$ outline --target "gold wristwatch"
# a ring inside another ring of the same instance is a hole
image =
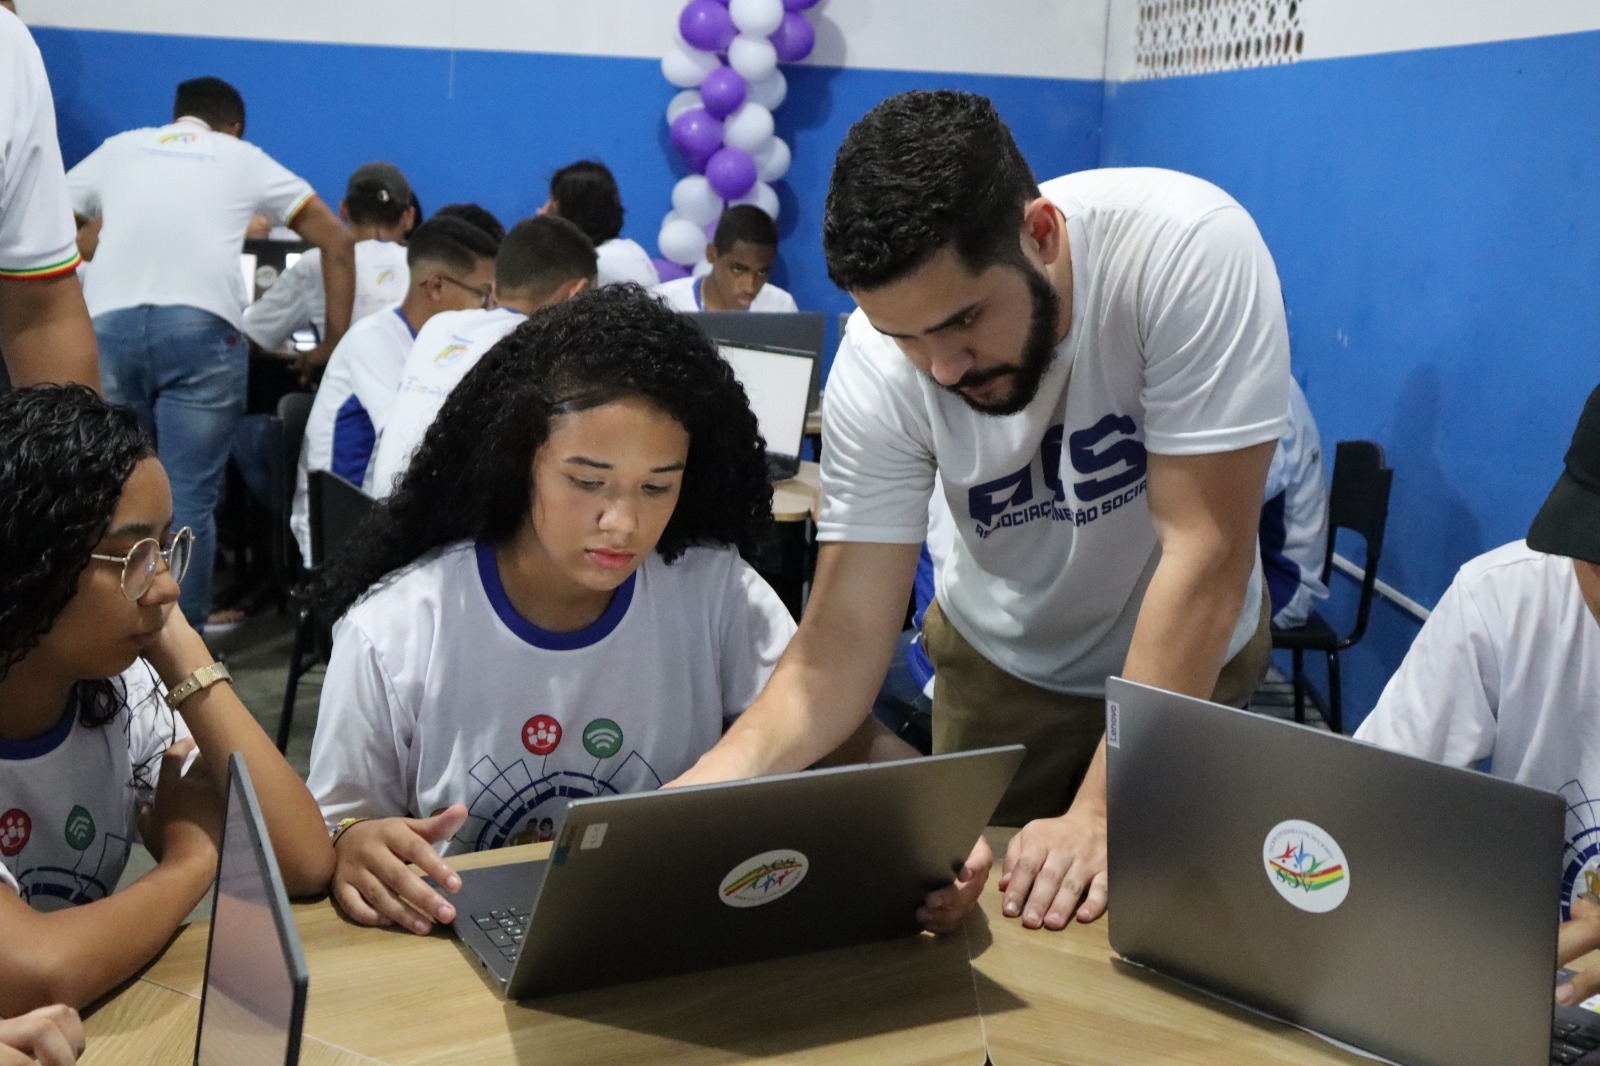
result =
[[[168,707],[176,711],[183,702],[200,691],[220,681],[232,681],[232,675],[224,664],[215,662],[196,670],[176,686],[170,689],[164,697]]]

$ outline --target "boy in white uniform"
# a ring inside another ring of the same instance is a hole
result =
[[[389,494],[452,389],[491,347],[539,308],[564,301],[593,283],[596,267],[595,253],[587,237],[573,224],[553,215],[540,215],[515,225],[501,244],[495,268],[495,292],[479,309],[438,314],[419,332],[404,365],[399,387],[376,446],[365,488],[369,495],[382,499]]]
[[[1565,470],[1530,527],[1526,540],[1504,545],[1466,563],[1439,602],[1355,737],[1395,750],[1457,766],[1472,766],[1487,758],[1491,774],[1562,794],[1568,804],[1566,856],[1562,872],[1562,913],[1577,915],[1579,896],[1600,894],[1600,732],[1593,713],[1600,688],[1600,391],[1589,396],[1565,460]],[[1600,969],[1581,976],[1579,991],[1557,996],[1568,1003],[1600,992]]]
[[[73,275],[79,264],[50,88],[38,48],[21,22],[10,12],[0,12],[0,186],[0,345],[11,381],[19,386],[45,381],[76,381],[100,388],[95,339],[78,281]]]
[[[195,568],[183,591],[182,608],[193,626],[203,630],[209,611],[215,544],[214,512],[235,425],[245,411],[249,348],[241,333],[245,296],[237,260],[246,228],[256,213],[289,225],[323,252],[328,324],[324,347],[329,352],[348,328],[353,291],[353,254],[350,236],[308,184],[243,140],[244,104],[234,87],[214,78],[199,78],[179,85],[171,125],[122,133],[107,140],[67,174],[74,210],[81,218],[103,217],[94,266],[84,292],[97,335],[107,398],[133,407],[155,438],[171,481],[178,520],[196,531]]]
[[[406,359],[420,329],[438,313],[481,308],[484,292],[492,290],[498,242],[478,227],[457,217],[436,217],[412,231],[407,248],[410,284],[404,300],[355,324],[335,350],[319,386],[306,425],[298,466],[289,524],[307,566],[321,562],[312,559],[308,504],[309,474],[315,470],[328,470],[356,486],[364,484],[376,444],[396,395]]]
[[[1328,593],[1321,579],[1327,535],[1328,486],[1323,466],[1323,454],[1317,425],[1299,383],[1290,377],[1288,429],[1277,445],[1267,478],[1259,532],[1263,567],[1274,626],[1286,628],[1302,625]]]
[[[767,281],[777,252],[778,236],[774,221],[759,208],[752,205],[738,205],[725,211],[719,220],[714,237],[705,250],[711,270],[703,277],[685,277],[661,284],[654,291],[676,310],[687,313],[702,311],[747,311],[761,313],[792,313],[799,309],[790,293]]]
[[[620,236],[625,214],[617,184],[609,168],[597,160],[585,160],[563,167],[552,176],[548,199],[539,214],[553,214],[573,222],[594,244],[597,257],[596,287],[630,282],[648,288],[658,284],[660,279],[653,262],[645,249],[636,242]]]
[[[859,724],[886,669],[912,585],[935,472],[959,532],[923,632],[938,677],[933,718],[935,752],[1022,741],[1029,752],[994,820],[1024,826],[1010,844],[1000,882],[1005,913],[1034,928],[1095,919],[1105,907],[1104,682],[1109,674],[1241,705],[1264,673],[1270,653],[1256,537],[1266,471],[1287,417],[1288,337],[1275,267],[1248,213],[1217,187],[1159,169],[1087,171],[1037,186],[1004,124],[983,97],[943,91],[909,93],[881,104],[849,132],[835,165],[822,230],[831,277],[858,302],[834,365],[824,415],[822,548],[812,595],[799,631],[764,694],[684,781],[697,782],[798,769]],[[990,855],[980,841],[967,865],[986,870]]]

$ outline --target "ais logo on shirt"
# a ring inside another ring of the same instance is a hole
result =
[[[157,143],[161,145],[192,145],[198,143],[200,139],[199,134],[191,132],[170,132],[159,137]]]
[[[1131,416],[1107,414],[1089,427],[1066,436],[1063,424],[1053,425],[1043,436],[1037,462],[968,490],[968,511],[980,538],[986,538],[998,529],[1016,527],[1041,519],[1083,526],[1135,499],[1145,491],[1147,460],[1144,444],[1136,438],[1137,427]],[[1075,509],[1067,499],[1067,481],[1062,468],[1064,437],[1073,494],[1080,505]]]

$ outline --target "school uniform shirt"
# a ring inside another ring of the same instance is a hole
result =
[[[1301,626],[1328,592],[1320,577],[1326,548],[1328,491],[1319,432],[1300,385],[1290,377],[1288,429],[1277,445],[1268,473],[1259,532],[1263,567],[1271,606],[1272,623],[1280,627]]]
[[[84,294],[91,316],[142,305],[195,307],[209,312],[241,329],[247,299],[238,261],[246,227],[257,213],[276,223],[290,221],[315,194],[312,187],[250,143],[214,130],[198,118],[183,117],[163,127],[131,130],[111,137],[66,174],[73,210],[85,217],[103,217],[104,224]]]
[[[126,693],[126,708],[104,726],[89,729],[80,722],[76,706],[69,707],[54,730],[30,741],[0,741],[0,889],[15,892],[36,911],[54,911],[99,900],[111,894],[123,873],[131,843],[138,839],[135,816],[142,805],[152,802],[163,753],[190,733],[183,723],[165,704],[161,684],[149,664],[138,660],[116,680]]]
[[[298,330],[313,327],[318,337],[326,337],[326,301],[320,249],[311,248],[278,277],[277,281],[244,311],[243,330],[258,345],[268,350],[280,347]],[[352,324],[404,299],[410,285],[405,246],[390,241],[371,239],[355,243],[355,291],[351,317]]]
[[[615,238],[596,247],[597,274],[595,283],[597,287],[626,282],[632,282],[648,289],[659,284],[660,279],[654,263],[646,250],[636,242],[623,238]]]
[[[416,335],[396,304],[353,325],[334,349],[310,410],[297,468],[296,485],[291,507],[290,526],[305,562],[311,564],[308,497],[309,473],[327,469],[357,487],[364,483],[381,432],[395,398],[406,359]]]
[[[674,310],[685,313],[705,311],[700,289],[703,278],[687,277],[663,283],[652,290]],[[756,294],[748,311],[758,313],[794,313],[798,308],[791,294],[768,281]]]
[[[381,431],[364,489],[375,498],[387,497],[451,391],[489,350],[527,317],[521,313],[508,308],[436,313],[420,330],[406,357],[396,394]]]
[[[9,11],[0,10],[0,155],[0,279],[50,278],[70,274],[77,266],[76,231],[57,138],[53,100],[39,50],[21,21]]]
[[[1172,456],[1224,452],[1275,440],[1283,431],[1287,411],[1288,340],[1275,266],[1249,215],[1220,189],[1193,177],[1149,168],[1081,172],[1046,183],[1042,191],[1065,215],[1072,267],[1072,323],[1028,408],[1007,417],[979,413],[911,365],[892,340],[875,332],[859,310],[850,318],[830,378],[824,410],[822,541],[919,543],[926,535],[930,494],[936,469],[958,534],[939,575],[940,605],[949,622],[986,658],[1012,675],[1048,690],[1084,696],[1103,696],[1105,677],[1122,669],[1142,600],[1160,554],[1146,495],[1147,450]],[[1259,623],[1262,580],[1258,561],[1227,645],[1229,658],[1243,647]]]
[[[490,545],[461,542],[412,565],[353,607],[338,626],[324,684],[308,783],[330,827],[345,817],[426,816],[458,802],[468,806],[467,823],[440,851],[450,855],[547,838],[567,799],[651,790],[685,772],[761,690],[795,626],[776,594],[731,548],[692,547],[670,567],[655,553],[616,592],[602,617],[578,633],[550,633],[521,618],[505,595]]]
[[[1577,892],[1600,892],[1600,731],[1595,728],[1596,693],[1600,693],[1600,627],[1581,595],[1571,558],[1538,553],[1519,540],[1475,558],[1462,567],[1424,625],[1372,712],[1355,732],[1355,738],[1436,762],[1465,767],[1487,759],[1489,774],[1561,794],[1567,803],[1566,845],[1562,876],[1563,916]]]

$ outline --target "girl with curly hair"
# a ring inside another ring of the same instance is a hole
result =
[[[321,891],[332,872],[332,855],[313,798],[237,697],[176,603],[193,540],[189,529],[172,530],[172,497],[166,476],[132,410],[109,405],[82,386],[37,386],[0,395],[0,636],[0,975],[0,1016],[17,1014],[56,1001],[80,1007],[102,995],[154,958],[213,883],[228,755],[243,751],[267,815],[271,838],[290,893]],[[133,840],[141,838],[159,861],[154,869],[114,894]]]
[[[441,856],[545,838],[567,799],[656,788],[688,769],[759,692],[795,626],[778,597],[738,554],[770,520],[771,493],[755,418],[730,368],[696,327],[634,286],[613,286],[540,311],[491,349],[450,394],[393,492],[333,562],[319,590],[322,607],[339,622],[324,687],[308,782],[336,836],[333,898],[354,921],[427,932],[433,920],[451,921],[454,908],[405,866],[412,862],[451,892],[460,882]]]

